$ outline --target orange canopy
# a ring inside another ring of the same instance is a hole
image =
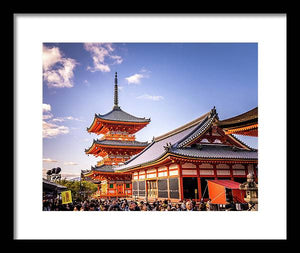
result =
[[[245,191],[239,189],[240,183],[230,180],[208,180],[208,186],[209,198],[211,199],[211,203],[214,204],[228,204],[228,194],[231,194],[234,202],[242,203],[246,203],[244,200]],[[228,189],[227,191],[225,190]]]

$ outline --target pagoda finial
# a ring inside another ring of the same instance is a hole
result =
[[[118,85],[117,72],[115,72],[115,80],[114,95],[114,105],[113,109],[119,109],[118,102]]]

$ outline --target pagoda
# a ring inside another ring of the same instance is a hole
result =
[[[118,104],[118,83],[117,72],[115,73],[114,92],[114,105],[112,110],[105,114],[95,114],[94,119],[90,127],[86,128],[88,133],[92,133],[102,136],[98,139],[94,139],[92,144],[89,148],[85,150],[86,154],[103,158],[87,173],[83,174],[83,177],[98,183],[98,195],[107,197],[126,197],[131,195],[131,174],[125,173],[115,173],[115,168],[122,164],[129,159],[143,150],[149,143],[136,141],[134,134],[146,126],[150,121],[150,119],[136,117],[122,110]]]

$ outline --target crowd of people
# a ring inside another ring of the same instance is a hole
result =
[[[69,204],[62,204],[60,199],[54,199],[43,200],[43,210],[46,211],[214,211],[220,209],[216,209],[216,205],[211,204],[209,199],[207,202],[201,201],[200,203],[196,203],[194,200],[188,199],[181,201],[177,203],[173,203],[168,200],[156,200],[152,202],[144,201],[129,200],[119,198],[115,199],[95,199],[80,201],[75,201]],[[237,211],[236,205],[232,203],[224,207],[224,210],[233,211]],[[240,206],[241,210],[245,210],[248,207]]]

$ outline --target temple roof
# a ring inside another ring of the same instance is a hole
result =
[[[244,113],[231,118],[226,119],[218,122],[218,126],[219,126],[223,128],[227,128],[241,126],[245,126],[253,124],[258,123],[258,107],[255,108]]]
[[[112,110],[106,114],[103,115],[99,114],[95,114],[95,117],[101,119],[112,121],[133,122],[131,123],[149,123],[150,121],[150,119],[144,118],[146,117],[142,118],[136,117],[124,111],[119,107],[114,107],[113,110]]]
[[[170,154],[171,153],[184,156],[199,158],[207,158],[212,159],[216,158],[223,159],[257,159],[258,155],[257,150],[254,149],[250,150],[246,150],[241,148],[229,146],[228,145],[210,144],[202,144],[197,147],[191,148],[175,148],[170,150]]]
[[[103,172],[114,172],[113,166],[114,167],[116,166],[110,165],[102,165],[100,166],[95,166],[93,167],[92,165],[91,169],[94,171]]]
[[[182,139],[173,145],[176,147],[182,147],[187,144],[194,140],[209,128],[211,124],[215,118],[216,117],[212,117],[206,116],[206,118],[190,133]]]
[[[213,144],[201,145],[201,150],[199,147],[188,147],[185,145],[198,138],[210,128],[214,122],[218,122],[218,116],[214,107],[212,110],[199,118],[183,126],[161,136],[153,139],[153,141],[141,152],[133,157],[122,165],[114,168],[117,170],[126,170],[154,162],[168,153],[188,157],[202,158],[239,159],[257,159],[257,151],[249,147],[240,141],[235,137],[231,136],[227,137],[232,139],[242,147],[239,148],[221,144]]]
[[[130,141],[113,140],[109,140],[103,139],[105,140],[94,140],[95,145],[96,144],[110,146],[125,146],[132,147],[130,146],[137,147],[145,147],[149,144],[148,142]]]

